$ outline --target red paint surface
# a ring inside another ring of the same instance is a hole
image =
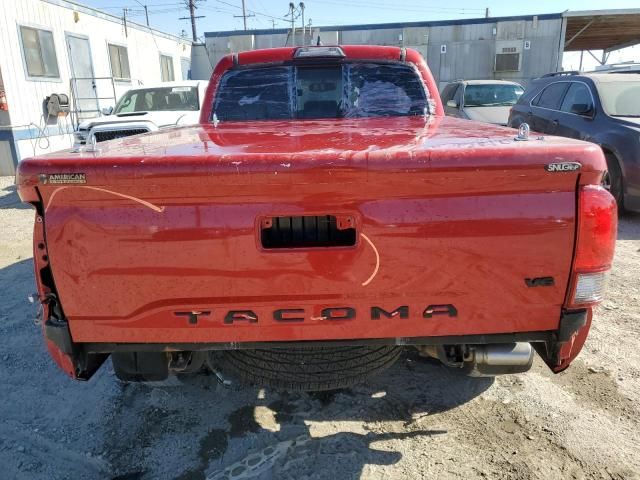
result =
[[[571,272],[576,224],[576,184],[597,183],[606,165],[601,150],[592,144],[556,138],[515,143],[512,129],[442,117],[440,104],[437,115],[427,120],[420,117],[346,120],[236,122],[180,128],[101,144],[101,153],[59,153],[21,162],[17,180],[24,199],[37,187],[44,203],[47,247],[59,295],[76,342],[223,342],[376,338],[537,331],[557,328]],[[356,219],[357,230],[372,240],[381,258],[377,275],[364,287],[376,266],[375,252],[361,237],[354,248],[263,251],[259,244],[259,219],[266,215],[348,215]],[[87,185],[39,185],[40,173],[87,173]],[[410,306],[411,318],[370,320],[369,308],[374,305],[390,310],[402,305]],[[278,308],[305,308],[305,322],[275,322],[271,313]],[[455,304],[459,316],[421,318],[425,306],[435,304]],[[354,320],[320,319],[324,307],[354,307],[358,313]],[[578,172],[547,173],[543,166],[556,161],[579,161],[584,167]],[[398,48],[344,47],[348,55],[371,55],[399,55]],[[228,310],[253,310],[259,322],[222,323]],[[439,101],[432,78],[418,54],[409,50],[406,58],[415,61],[433,95]],[[210,105],[220,74],[233,63],[229,57],[216,66],[206,104]],[[527,288],[524,278],[554,276],[554,287]],[[174,311],[213,311],[194,326]],[[239,62],[264,62],[269,53],[253,52],[240,55]],[[273,55],[291,55],[291,49],[279,49]]]

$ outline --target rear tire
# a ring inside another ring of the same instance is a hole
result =
[[[612,154],[605,154],[607,165],[607,172],[603,175],[602,186],[609,191],[616,201],[620,212],[624,211],[623,198],[623,184],[622,173],[616,157]]]
[[[226,351],[223,357],[221,368],[235,374],[245,381],[255,384],[290,391],[317,391],[341,389],[364,381],[371,376],[388,368],[395,363],[403,347],[389,346],[342,346],[340,347],[308,347]]]

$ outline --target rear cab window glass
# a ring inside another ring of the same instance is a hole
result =
[[[296,87],[296,112],[297,118],[335,118],[340,116],[340,111],[343,88],[343,76],[341,66],[331,68],[300,68],[297,70]]]
[[[217,91],[214,109],[216,116],[221,120],[287,119],[291,116],[293,80],[292,72],[290,67],[268,67],[229,71],[223,76]]]
[[[565,96],[560,109],[564,112],[571,113],[580,114],[580,112],[592,111],[594,107],[592,97],[588,87],[584,83],[578,82],[572,82]]]
[[[557,83],[554,83],[546,87],[534,102],[535,106],[548,109],[559,110],[561,102],[569,85],[569,82],[561,82]]]
[[[394,64],[344,63],[335,65],[311,66],[282,66],[260,67],[232,70],[225,73],[217,90],[213,111],[219,120],[261,120],[364,117],[385,116],[423,115],[427,106],[427,96],[420,76],[414,69],[406,65]]]
[[[420,77],[410,68],[399,65],[351,64],[346,66],[347,96],[343,116],[350,117],[392,116],[423,115],[426,107],[426,100],[425,91]]]

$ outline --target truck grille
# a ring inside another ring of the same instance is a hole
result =
[[[95,132],[94,134],[96,142],[100,142],[129,136],[136,135],[149,132],[147,129],[129,129],[125,130],[105,131]]]
[[[355,246],[356,236],[355,221],[350,217],[339,217],[328,215],[321,216],[285,216],[262,219],[261,224],[261,242],[264,249],[291,248],[334,247]]]

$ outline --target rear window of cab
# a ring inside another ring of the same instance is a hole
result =
[[[216,93],[213,112],[219,121],[338,118],[423,115],[428,112],[427,94],[419,73],[412,67],[402,64],[344,63],[338,65],[272,66],[230,70],[223,75]]]

